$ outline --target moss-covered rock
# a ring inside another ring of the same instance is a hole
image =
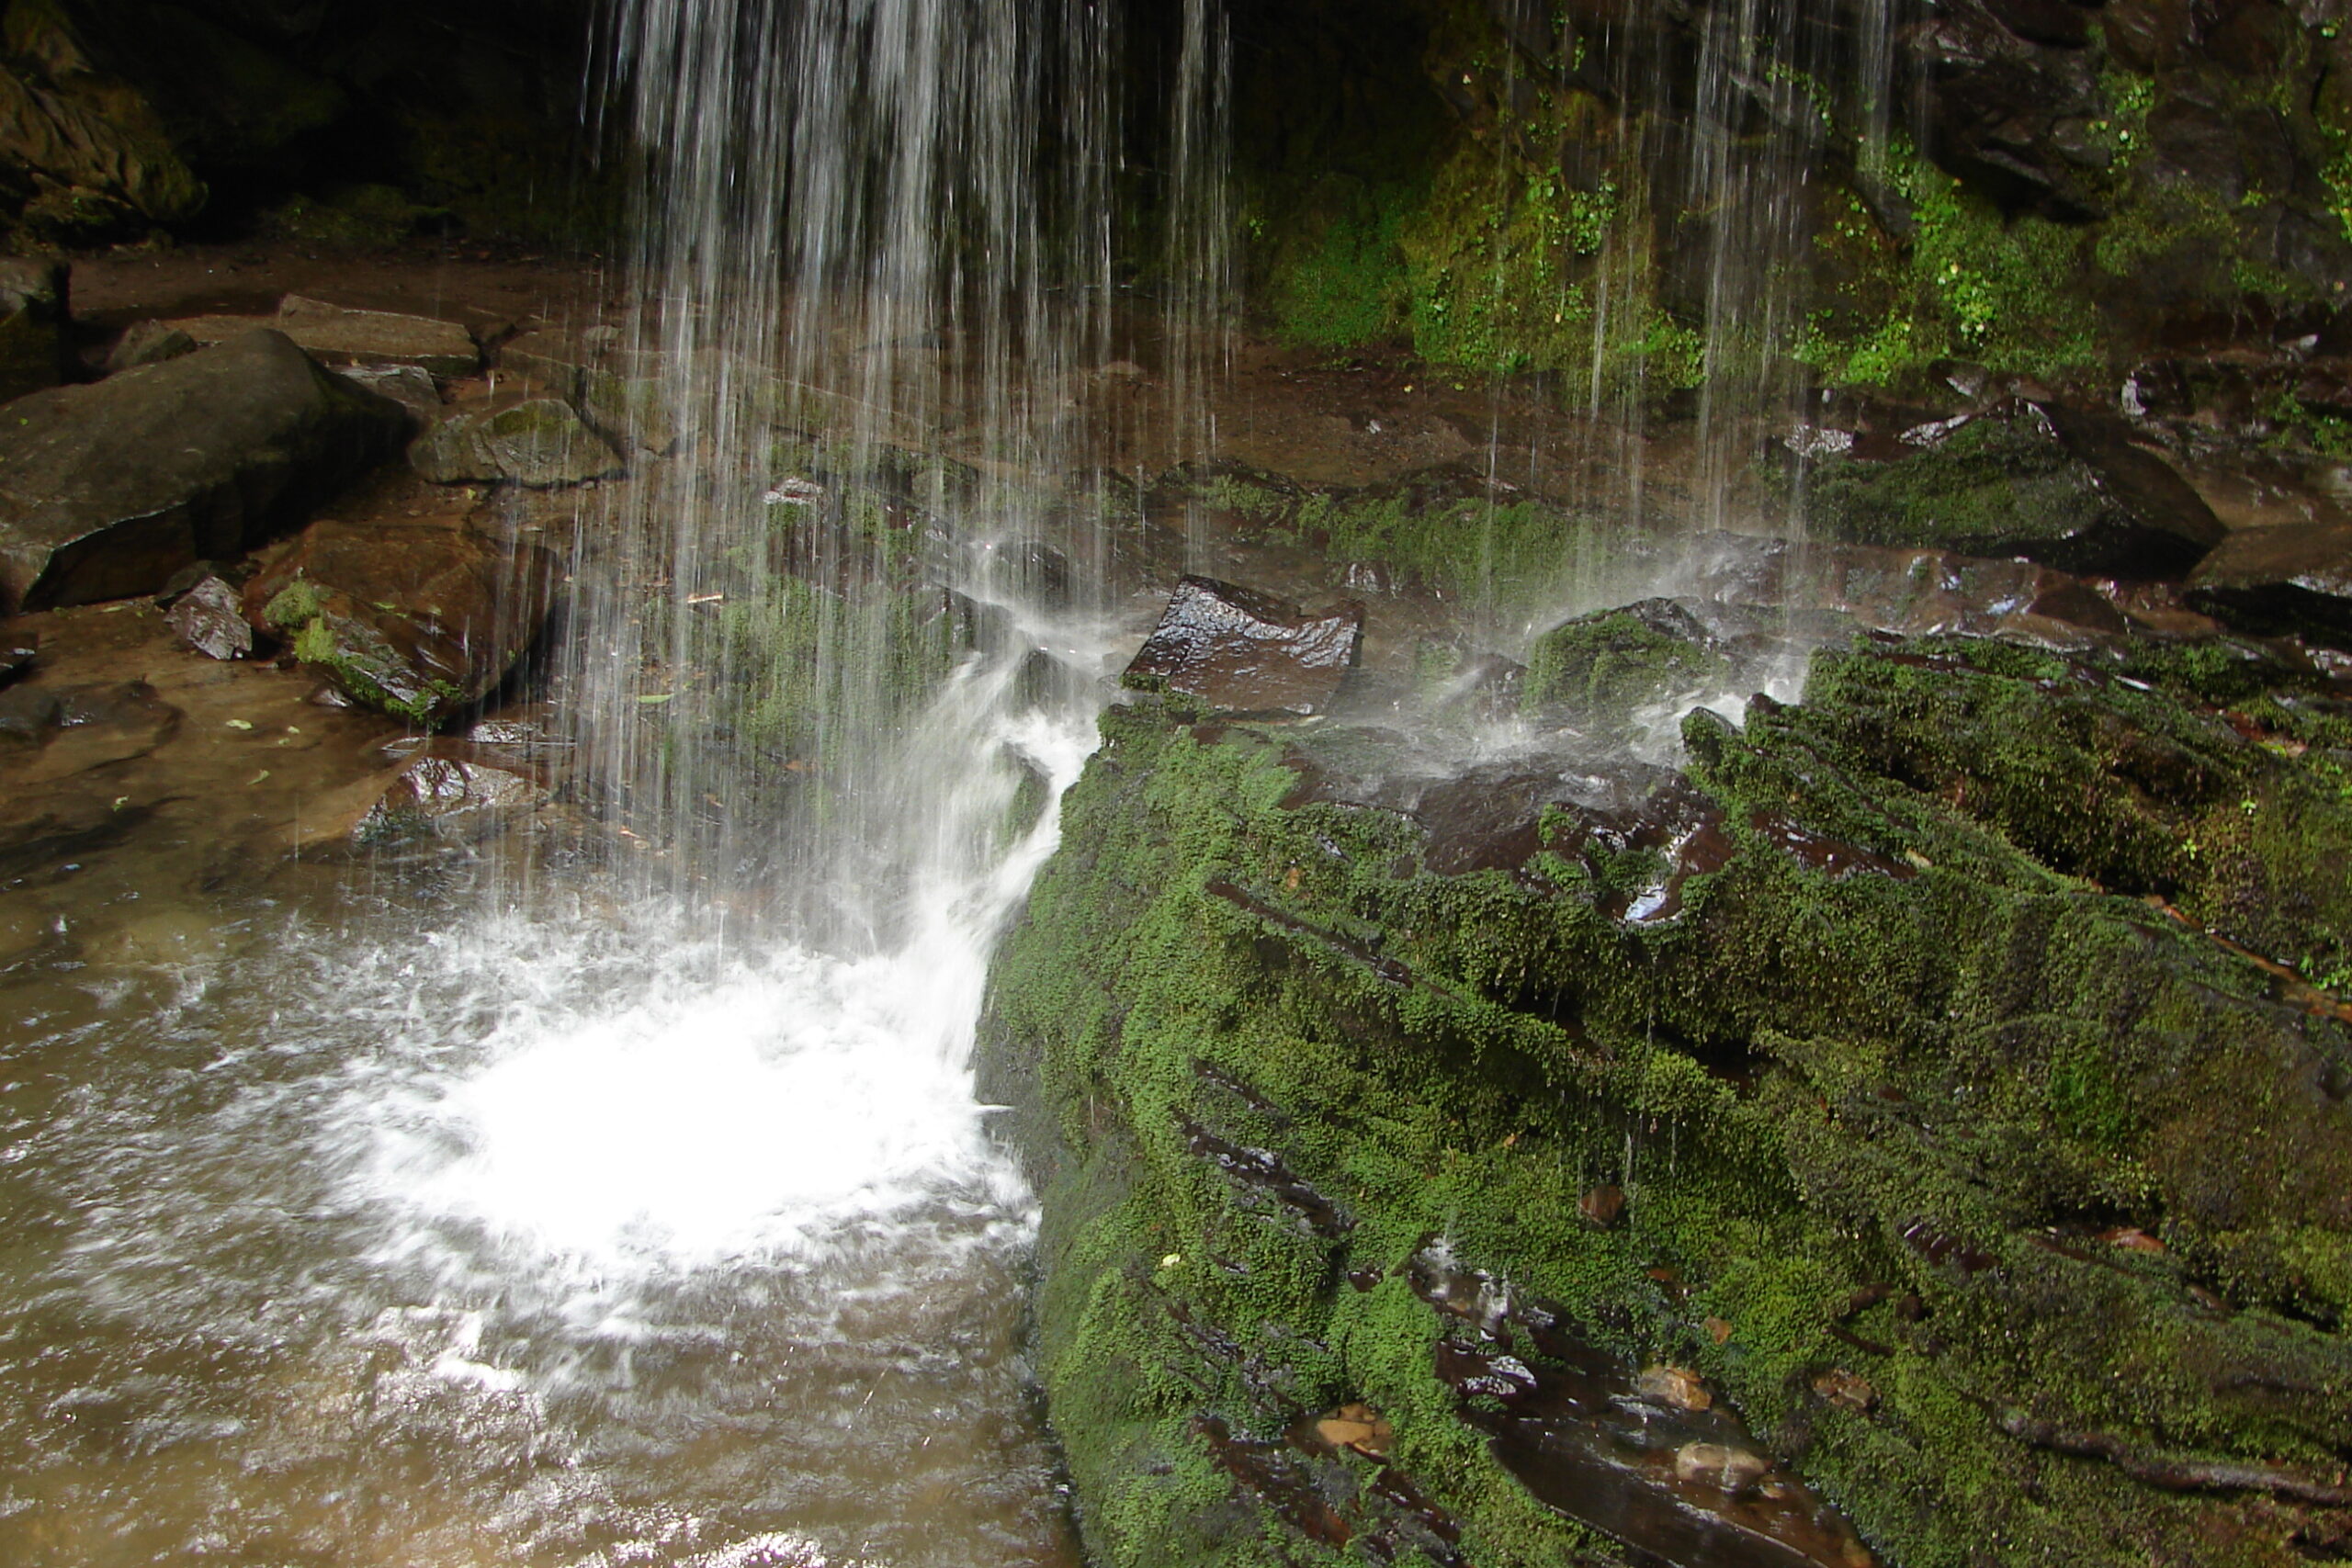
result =
[[[2069,571],[2127,577],[2181,577],[2224,537],[2224,529],[2204,501],[2158,457],[2134,446],[2119,423],[2094,413],[2013,402],[1922,440],[1917,448],[1886,462],[1833,458],[1811,476],[1805,500],[1808,522],[1821,536],[1868,544],[1928,547],[1976,557],[2022,557]]]
[[[1802,705],[1754,705],[1744,729],[1694,716],[1689,774],[1576,762],[1447,784],[1395,734],[1180,725],[1148,703],[1106,716],[1103,748],[1066,805],[1064,841],[999,960],[981,1044],[983,1095],[1002,1104],[1044,1192],[1038,1363],[1095,1559],[1105,1563],[1340,1562],[1351,1538],[1466,1563],[1613,1562],[1618,1549],[1537,1502],[1510,1425],[1526,1418],[1461,1369],[1548,1364],[1537,1317],[1586,1346],[1689,1368],[1744,1415],[1757,1442],[1839,1505],[1890,1564],[2296,1562],[2345,1530],[2341,1456],[2352,1439],[2352,1026],[2346,983],[2346,719],[2326,681],[2249,646],[2153,644],[2074,659],[1983,642],[1868,643],[1822,655]],[[1376,1462],[1319,1450],[1300,1422],[1348,1401],[1376,1407],[1395,1431]],[[1437,1551],[1397,1521],[1404,1495],[1453,1532]],[[1487,1308],[1430,1284],[1431,1241]]]

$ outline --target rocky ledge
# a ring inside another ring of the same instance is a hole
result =
[[[1459,737],[1322,719],[1250,723],[1173,691],[1116,707],[1065,811],[1065,839],[999,958],[978,1050],[982,1086],[1042,1192],[1037,1364],[1093,1560],[1105,1564],[1425,1562],[2299,1564],[2352,1554],[2352,694],[2290,645],[2132,633],[2067,652],[1977,637],[1865,635],[1816,655],[1800,703],[1687,716],[1679,768],[1550,729],[1465,773]],[[1680,622],[1655,607],[1634,619],[1664,648]]]

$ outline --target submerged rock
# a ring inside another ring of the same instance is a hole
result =
[[[1364,614],[1363,606],[1351,601],[1323,615],[1310,615],[1290,602],[1213,579],[1191,576],[1182,579],[1158,625],[1122,678],[1132,688],[1192,698],[1216,711],[1308,716],[1325,708],[1359,657]]]
[[[321,368],[278,332],[257,330],[199,354],[120,374],[91,386],[60,388],[21,399],[0,412],[0,607],[34,610],[154,592],[175,571],[200,558],[236,558],[298,519],[391,449],[405,423],[397,407]]]
[[[434,483],[508,482],[537,489],[559,488],[621,475],[625,470],[618,455],[562,400],[543,398],[485,413],[458,415],[440,422],[410,447],[409,460],[419,475]]]
[[[2352,649],[2352,524],[2276,526],[2235,532],[2199,564],[2188,584],[2188,600],[2233,625],[2262,636],[2299,634],[2338,648]]]
[[[536,546],[508,546],[464,527],[322,522],[309,529],[245,587],[242,601],[244,616],[255,628],[287,640],[295,658],[317,669],[353,700],[429,728],[496,690],[536,640],[551,605],[554,562]]]

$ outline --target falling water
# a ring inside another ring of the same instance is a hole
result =
[[[1084,761],[1112,649],[1109,506],[1077,396],[1109,353],[1116,249],[1112,202],[1134,116],[1173,127],[1182,175],[1161,169],[1159,267],[1191,278],[1166,321],[1192,389],[1213,355],[1219,244],[1182,229],[1221,220],[1217,13],[1195,0],[1169,102],[1130,104],[1117,6],[1081,0],[615,0],[600,22],[641,186],[628,278],[638,309],[592,373],[591,412],[628,444],[634,477],[582,518],[556,693],[589,803],[616,849],[605,867],[491,861],[469,886],[365,877],[308,915],[258,905],[208,963],[96,987],[85,976],[42,980],[16,1075],[73,1090],[16,1096],[5,1190],[30,1212],[78,1215],[11,1259],[40,1301],[8,1338],[0,1440],[44,1462],[0,1486],[0,1556],[22,1560],[586,1564],[1052,1563],[1069,1560],[1063,1508],[1019,1360],[1019,1280],[1032,1199],[986,1134],[967,1065],[990,948],[1057,837],[1056,800]]]

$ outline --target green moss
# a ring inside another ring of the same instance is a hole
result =
[[[1532,714],[1556,708],[1574,719],[1611,727],[1624,725],[1636,709],[1695,686],[1724,669],[1701,627],[1666,601],[1652,601],[1641,610],[1603,612],[1573,619],[1545,632],[1533,643],[1522,688],[1522,708]]]
[[[1364,1397],[1396,1424],[1396,1466],[1459,1523],[1470,1562],[1553,1562],[1593,1546],[1504,1472],[1430,1362],[1445,1325],[1400,1276],[1428,1237],[1601,1346],[1693,1363],[1901,1564],[1960,1565],[1999,1539],[2007,1560],[2132,1565],[2230,1530],[2249,1567],[2297,1562],[2270,1505],[2145,1487],[2115,1466],[2029,1447],[2000,1428],[2007,1407],[2138,1446],[2326,1469],[2352,1434],[2352,1355],[2321,1320],[2344,1311],[2352,1164],[2313,1063],[2352,1060],[2342,1024],[2276,1006],[2271,975],[2130,895],[2163,875],[2182,905],[2268,912],[2280,951],[2339,952],[2347,897],[2313,868],[2342,864],[2352,808],[2308,760],[2245,739],[2197,694],[2227,685],[2290,712],[2303,693],[2289,672],[2157,647],[2139,668],[1969,642],[1825,655],[1802,705],[1704,732],[1694,773],[1731,858],[1683,879],[1679,916],[1642,927],[1611,919],[1611,894],[1663,873],[1671,856],[1615,843],[1566,807],[1542,815],[1543,852],[1518,872],[1428,873],[1430,828],[1300,781],[1380,775],[1389,739],[1349,731],[1188,730],[1148,703],[1106,716],[1103,749],[1065,806],[1064,841],[997,964],[982,1043],[983,1094],[1012,1105],[1045,1191],[1038,1365],[1099,1561],[1171,1562],[1334,1561],[1215,1461],[1200,1421],[1270,1442],[1302,1412]],[[1880,1400],[1867,1414],[1814,1398],[1811,1380],[1833,1366],[1867,1375]],[[1207,1138],[1273,1158],[1329,1213],[1207,1153]],[[1578,1194],[1605,1180],[1631,1195],[1619,1229],[1581,1223]],[[2165,1239],[2162,1257],[2116,1249],[2092,1233],[2122,1218]],[[2177,849],[2234,814],[2242,830],[2227,855]],[[1378,1506],[1353,1495],[1355,1527],[1378,1529]],[[2256,1392],[2231,1370],[2260,1364],[2275,1373]]]

